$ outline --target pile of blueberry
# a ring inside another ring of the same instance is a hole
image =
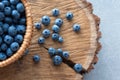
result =
[[[5,60],[13,55],[20,47],[23,41],[26,29],[26,22],[25,9],[23,3],[19,0],[0,0],[0,61],[1,61]]]
[[[63,24],[63,20],[60,18],[57,17],[61,14],[60,13],[59,9],[56,8],[52,10],[52,15],[57,18],[54,22],[53,26],[52,27],[52,32],[48,29],[44,29],[42,32],[42,38],[41,36],[38,40],[38,44],[40,44],[40,45],[45,43],[45,39],[51,36],[52,40],[54,41],[58,41],[59,43],[63,43],[64,41],[63,37],[61,35],[60,37],[59,31],[60,33],[60,28],[61,28]],[[68,60],[69,56],[69,52],[67,51],[63,51],[61,48],[57,49],[56,49],[52,47],[50,47],[49,49],[48,47],[48,52],[50,56],[51,57],[54,64],[54,65],[58,66],[59,65],[63,62],[63,58],[64,59]],[[34,25],[36,29],[40,30],[43,24],[44,27],[45,26],[49,26],[49,25],[51,21],[50,17],[46,15],[42,17],[40,22],[36,22]],[[82,67],[81,64],[75,64],[73,68],[76,72],[78,72],[82,71]],[[70,21],[72,20],[74,16],[72,12],[67,12],[66,14],[66,18],[69,22]],[[79,24],[76,24],[72,25],[72,27],[74,32],[79,32],[80,30],[80,26]],[[39,62],[40,58],[38,55],[34,55],[36,56],[33,56],[33,60],[36,62]]]

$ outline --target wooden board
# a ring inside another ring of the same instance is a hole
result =
[[[51,14],[51,10],[54,8],[59,8],[61,12],[61,14],[62,15],[58,16],[64,20],[64,23],[61,29],[61,31],[60,33],[63,37],[65,41],[63,44],[60,44],[51,40],[51,38],[47,39],[45,44],[44,46],[48,48],[49,47],[51,46],[57,48],[61,47],[64,50],[66,50],[70,52],[70,60],[74,62],[75,63],[79,63],[83,65],[83,68],[87,71],[89,71],[94,68],[93,67],[92,65],[96,63],[98,59],[96,55],[100,48],[100,43],[99,45],[98,39],[100,38],[99,25],[99,18],[95,15],[92,12],[92,5],[86,1],[84,0],[27,0],[27,1],[31,6],[31,14],[32,12],[33,23],[36,22],[40,21],[40,18],[44,15],[49,15],[52,20],[50,26],[46,27],[47,28],[51,29],[51,27],[53,24],[55,19]],[[46,49],[45,49],[37,44],[37,40],[41,35],[41,33],[42,31],[45,27],[42,27],[42,30],[39,31],[38,31],[35,29],[34,28],[33,37],[31,42],[31,46],[29,47],[30,51],[30,53],[26,56],[12,64],[6,67],[2,68],[0,68],[0,79],[5,80],[80,80],[82,79],[82,75],[81,74],[77,74],[74,70],[67,65],[63,63],[61,64],[63,65],[56,67],[57,66],[53,66],[51,59],[48,54]],[[75,23],[79,23],[81,26],[81,32],[77,34],[76,33],[72,31],[72,25]],[[65,13],[67,12],[70,11],[74,13],[74,19],[70,22],[65,19]],[[32,58],[32,57],[34,54],[38,54],[41,56],[41,60],[40,63],[36,64],[33,63]]]

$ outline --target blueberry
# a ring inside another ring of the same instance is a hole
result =
[[[5,24],[7,23],[3,24],[3,31],[6,32],[8,31],[9,25],[10,24]]]
[[[6,46],[8,45],[4,43],[2,44],[1,45],[1,49],[2,51],[6,51],[8,46]]]
[[[58,40],[58,42],[63,43],[64,39],[63,41],[63,37],[60,36]]]
[[[4,22],[10,25],[12,24],[12,18],[10,17],[5,17],[5,18]]]
[[[1,45],[3,41],[1,35],[0,38],[0,45]]]
[[[58,40],[59,36],[59,34],[55,33],[52,34],[52,39],[54,40]]]
[[[16,19],[19,19],[20,18],[20,14],[17,10],[13,10],[12,13],[12,17]]]
[[[14,25],[15,23],[16,25],[19,24],[19,19],[13,18],[12,20]]]
[[[59,26],[55,25],[53,25],[52,28],[53,32],[58,33],[59,33],[60,29]]]
[[[0,11],[4,11],[3,10],[5,6],[4,3],[0,2]]]
[[[62,55],[65,59],[68,59],[69,57],[69,52],[65,51],[64,51]]]
[[[51,21],[49,16],[43,16],[41,21],[43,25],[48,26],[50,24],[50,20]]]
[[[38,23],[38,22],[34,24],[35,28],[39,30],[41,29],[41,23]]]
[[[58,50],[57,48],[57,54],[62,55],[63,54],[63,50],[59,48]]]
[[[73,16],[73,13],[71,12],[67,12],[66,16],[67,20],[72,20]]]
[[[8,0],[3,0],[2,2],[5,6],[9,6],[10,4]]]
[[[11,36],[15,36],[17,34],[17,30],[15,26],[10,26],[8,29],[8,34]]]
[[[55,25],[59,26],[60,28],[62,26],[63,22],[64,21],[60,18],[59,18],[55,20]]]
[[[11,9],[14,10],[16,9],[16,6],[14,5],[10,5]]]
[[[52,56],[56,54],[56,49],[52,47],[51,46],[48,50],[49,55]]]
[[[0,27],[4,26],[3,25],[3,22],[0,22]]]
[[[22,3],[18,3],[16,6],[17,11],[21,13],[24,12],[25,9],[23,4]]]
[[[53,57],[53,61],[54,65],[58,66],[59,65],[61,64],[63,60],[62,59],[60,56],[57,55]]]
[[[15,5],[20,1],[18,0],[10,0],[10,3],[14,5]]]
[[[42,33],[43,37],[45,37],[46,38],[50,36],[50,30],[46,29],[45,30],[44,29]]]
[[[29,53],[29,49],[26,49],[24,53],[24,55],[27,55]]]
[[[60,15],[59,14],[59,12],[60,14],[59,9],[56,8],[52,10],[53,17],[54,15],[55,17]]]
[[[4,20],[5,16],[3,12],[0,12],[0,21]]]
[[[26,27],[23,25],[17,25],[17,32],[20,34],[25,34],[26,30]]]
[[[11,7],[5,7],[4,10],[4,14],[7,15],[11,15],[12,12]]]
[[[82,65],[80,64],[75,64],[74,67],[73,67],[76,72],[78,72],[78,73],[82,71]]]
[[[78,24],[74,24],[73,26],[73,30],[76,32],[80,31],[80,25]]]
[[[14,52],[18,50],[20,46],[19,45],[17,42],[13,42],[10,46],[11,50]]]
[[[5,54],[5,53],[0,52],[0,60],[2,60],[2,61],[6,59],[7,57]]]
[[[45,42],[45,38],[44,37],[40,37],[38,40],[38,44],[44,44]]]
[[[21,44],[23,41],[23,36],[19,34],[15,36],[15,41]]]
[[[13,55],[13,52],[9,47],[6,52],[6,55],[9,57]]]
[[[9,36],[11,35],[6,35],[4,38],[4,42],[9,45],[10,44],[13,42],[13,37]]]
[[[0,36],[4,33],[2,27],[0,27]]]
[[[26,25],[26,19],[24,18],[20,18],[19,23],[21,25]]]
[[[34,63],[35,62],[39,62],[40,60],[40,56],[38,55],[34,55],[33,58]]]

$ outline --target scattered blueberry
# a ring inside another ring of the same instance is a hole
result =
[[[50,24],[50,20],[51,21],[49,16],[43,16],[41,21],[43,25],[48,26]]]
[[[73,13],[71,12],[67,12],[66,16],[67,20],[72,20],[73,16]]]
[[[58,40],[59,36],[59,34],[55,33],[52,34],[52,39],[54,40]]]
[[[40,37],[38,40],[38,44],[44,44],[45,42],[45,38],[44,37]]]
[[[62,55],[63,54],[63,50],[59,48],[58,50],[57,48],[57,54]]]
[[[53,25],[52,28],[53,32],[58,33],[59,33],[60,29],[59,26],[55,25]]]
[[[76,32],[80,31],[80,25],[78,24],[74,24],[73,26],[73,30]]]
[[[52,10],[53,17],[54,15],[55,17],[60,15],[58,14],[60,13],[59,9],[55,8]]]
[[[40,56],[38,55],[34,55],[33,58],[34,63],[35,62],[39,62],[40,60]]]
[[[69,52],[68,51],[64,51],[62,55],[65,59],[68,59],[69,57]]]
[[[44,29],[42,33],[43,37],[47,38],[48,37],[50,36],[50,30],[46,29]]]
[[[63,41],[63,37],[60,36],[58,39],[58,42],[63,43],[64,39]]]
[[[75,64],[73,68],[74,68],[75,71],[79,73],[81,70],[82,72],[82,65],[80,64]]]
[[[62,58],[59,56],[57,55],[53,57],[53,61],[54,65],[58,66],[59,65],[62,63]]]
[[[55,24],[60,27],[62,26],[63,22],[64,21],[60,18],[59,18],[55,20]]]
[[[52,56],[56,54],[56,49],[52,47],[51,46],[48,50],[49,55]]]
[[[38,23],[38,22],[34,24],[35,28],[39,30],[41,29],[41,23]]]

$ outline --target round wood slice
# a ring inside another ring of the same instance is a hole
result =
[[[99,37],[100,39],[99,24],[100,20],[97,16],[92,13],[92,4],[84,0],[27,0],[27,1],[31,6],[31,11],[33,20],[33,24],[36,22],[40,21],[40,19],[43,15],[47,15],[50,16],[51,20],[51,22],[50,26],[46,27],[42,26],[42,29],[39,31],[35,29],[34,28],[33,37],[31,42],[31,46],[29,47],[30,53],[26,56],[23,57],[18,61],[6,67],[2,68],[0,68],[0,79],[5,80],[82,80],[82,75],[77,73],[70,67],[67,64],[63,63],[59,66],[54,66],[50,57],[48,54],[47,50],[43,47],[49,48],[50,47],[61,48],[66,51],[69,51],[70,53],[70,60],[75,63],[80,63],[87,72],[93,69],[93,64],[95,64],[98,60],[97,56],[95,55],[97,54],[101,47],[99,42],[98,41]],[[46,42],[44,46],[45,47],[38,45],[37,40],[41,35],[42,37],[41,33],[43,29],[47,28],[51,30],[51,28],[54,23],[54,21],[56,18],[52,16],[51,11],[54,8],[59,8],[61,13],[59,17],[63,19],[64,21],[64,23],[62,27],[61,28],[60,34],[64,39],[64,43],[62,44],[52,41],[52,39],[50,38],[46,39]],[[81,30],[79,33],[75,33],[72,29],[72,25],[75,23],[77,23],[81,25]],[[74,13],[74,19],[71,21],[67,21],[65,17],[66,12],[67,12],[70,11]],[[41,57],[41,59],[40,63],[36,64],[32,61],[32,56],[35,54],[39,54]]]

